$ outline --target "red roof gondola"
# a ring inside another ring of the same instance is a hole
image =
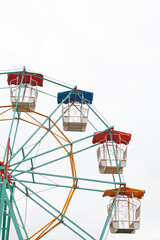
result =
[[[121,143],[127,145],[131,139],[131,135],[130,133],[126,133],[114,130],[115,129],[112,129],[110,130],[112,135],[113,141],[114,142],[119,144]],[[111,141],[111,138],[109,130],[98,134],[93,137],[93,144],[98,143],[102,143],[106,141]]]
[[[24,76],[23,83],[28,83],[32,85],[33,86],[37,86],[35,85],[42,86],[43,86],[43,76],[44,75],[30,72],[25,72]],[[8,74],[8,85],[14,84],[15,85],[19,85],[21,82],[22,77],[22,73],[10,73],[12,74]]]

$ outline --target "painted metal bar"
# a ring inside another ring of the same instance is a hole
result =
[[[11,137],[11,133],[13,128],[13,124],[14,122],[17,109],[19,98],[22,85],[24,76],[25,68],[24,66],[23,68],[23,72],[21,82],[19,88],[18,94],[15,107],[12,120],[10,129],[8,139]],[[7,151],[8,141],[7,144],[4,156],[3,161],[4,163],[6,155]]]
[[[43,77],[43,81],[44,80],[46,80],[47,81],[55,84],[69,89],[72,89],[72,87],[69,87],[63,84],[61,84],[57,82],[53,81]],[[14,73],[13,74],[17,73],[21,73],[24,71],[9,71],[7,72],[0,72],[0,75],[10,74]],[[42,78],[36,75],[26,71],[26,73],[32,76],[34,76],[38,78],[41,78],[42,79]]]
[[[41,142],[44,137],[49,133],[49,130],[50,130],[55,126],[53,125],[52,125],[48,131],[41,137],[39,141],[37,141],[37,142],[31,150],[29,151],[28,156],[30,154],[39,143],[40,142]],[[55,123],[55,124],[60,120],[62,116],[60,116]]]
[[[111,132],[112,131],[109,131],[112,144],[114,154],[116,162],[116,165],[117,169],[120,182],[121,182],[121,177],[118,164],[117,158],[114,146],[113,139]]]
[[[65,157],[62,157],[60,158],[59,159],[48,162],[46,164],[50,164],[51,163],[62,159],[63,158]],[[89,147],[83,149],[86,150],[89,148],[97,146],[99,144],[95,144],[93,145],[92,145]],[[44,138],[49,131],[47,131],[45,135],[39,140],[40,141]],[[30,152],[35,148],[38,143],[38,141],[37,142],[31,150]],[[30,160],[31,158],[27,159],[25,160],[24,158],[23,162],[26,161]],[[73,153],[75,154],[84,150],[79,150],[79,151]],[[37,167],[36,168],[44,166],[45,164],[43,164]],[[10,165],[13,166],[19,164],[16,162],[17,163]],[[55,124],[59,121],[61,117],[55,122]],[[68,155],[64,156],[66,157],[70,156]],[[53,124],[51,128],[54,126]],[[37,157],[37,156],[38,155],[34,156]],[[98,132],[97,134],[99,134]],[[94,135],[96,135],[95,133]]]
[[[39,143],[40,142],[44,139],[44,137],[50,132],[49,130],[40,138],[39,142],[38,140],[37,142],[34,146],[29,152],[28,155],[30,154]],[[55,123],[56,125],[57,123],[61,118],[63,116],[60,116]],[[50,130],[55,126],[53,124],[50,128]],[[15,163],[15,165],[17,164],[19,163]],[[24,161],[25,161],[25,160],[24,159]],[[13,166],[13,165],[12,164],[12,166]]]
[[[54,149],[52,149],[48,151],[38,154],[27,159],[28,160],[39,157],[40,156],[44,155],[49,153],[60,149],[64,147],[66,147],[70,145],[72,145],[79,142],[87,139],[92,137],[96,135],[104,132],[109,130],[110,129],[114,127],[111,127],[103,131],[96,133],[93,134],[80,139],[74,141],[66,144],[62,146],[60,146]],[[11,164],[11,166],[17,165],[22,162],[24,161],[24,159],[19,162],[14,164]],[[13,169],[12,172],[14,171]]]
[[[72,90],[71,92],[70,90],[70,92],[67,96],[61,103],[62,104],[59,104],[57,108],[47,117],[49,118],[46,118],[46,119],[38,128],[26,141],[17,151],[11,158],[12,160],[18,153],[30,140],[39,130],[39,128],[40,130],[42,126],[47,122],[50,117],[51,119],[51,117],[58,109],[63,103],[64,101],[65,103],[65,100],[69,97],[76,87],[76,85]],[[22,161],[18,162],[20,163],[15,167],[15,169],[23,162],[23,158]],[[28,156],[28,154],[25,155]]]
[[[72,154],[68,154],[66,155],[56,159],[49,162],[47,162],[38,166],[34,167],[34,170],[38,168],[43,167],[52,163],[60,160],[70,156]],[[14,176],[17,176],[23,174],[21,173],[19,174],[14,174]],[[29,160],[30,160],[30,158],[23,161],[24,162],[25,162]],[[16,162],[15,164],[11,165],[13,166],[17,164]],[[13,171],[11,170],[13,173],[15,171],[16,173],[16,170]]]
[[[5,170],[5,166],[0,166],[0,170]]]
[[[61,84],[57,82],[53,81],[43,77],[43,80],[46,80],[47,81],[55,84],[61,86],[72,90],[72,88],[67,86],[63,84]],[[37,76],[36,75],[26,71],[26,73],[32,76],[34,76],[38,78],[42,79],[41,77]]]
[[[67,188],[71,189],[72,187],[72,186],[63,185],[57,184],[48,183],[38,182],[29,181],[25,180],[21,180],[21,182],[27,183],[40,185],[53,186],[58,187]],[[72,188],[76,189],[81,190],[91,191],[104,193],[105,190],[96,189],[86,188],[81,187],[77,186],[76,186]]]
[[[9,158],[10,146],[10,137],[8,140],[7,153],[6,163],[5,170],[5,176],[3,177],[7,178],[8,170],[8,162]]]
[[[41,136],[41,139],[36,142],[32,148],[26,155],[25,157],[27,157],[27,155],[29,155],[35,148],[39,143],[40,142],[41,142],[44,137],[51,131],[47,130],[45,134],[44,134],[42,138]],[[10,164],[10,166],[13,166],[18,164],[22,162],[22,161],[25,162],[26,160],[27,159],[22,159],[22,160],[13,164]],[[27,161],[37,157],[37,154],[36,156],[28,158]]]
[[[98,132],[98,129],[94,126],[90,120],[87,121],[90,123],[90,124],[95,130],[96,131]]]
[[[108,155],[109,156],[110,164],[112,165],[110,154],[109,149],[107,143],[106,143]],[[115,177],[113,173],[112,176],[114,183],[115,183]],[[113,185],[115,185],[115,189],[116,188],[116,184]]]
[[[98,114],[94,111],[90,105],[91,104],[88,104],[86,100],[81,96],[80,95],[78,92],[74,92],[78,94],[77,95],[81,98],[84,103],[85,101],[85,103],[91,110],[101,121],[108,129],[109,127]]]
[[[99,145],[99,143],[95,144],[93,144],[89,146],[76,151],[73,153],[74,155],[87,150],[95,147]]]
[[[100,180],[92,179],[82,178],[78,177],[66,176],[53,174],[47,173],[38,172],[34,172],[34,174],[48,176],[60,178],[72,179],[86,181],[101,183],[110,184],[114,184],[113,182]],[[32,174],[33,172],[31,171],[15,170],[17,172],[22,172]],[[117,185],[125,184],[126,183],[116,182]],[[15,178],[15,176],[13,175],[11,176]]]
[[[31,192],[46,204],[53,209],[58,213],[61,215],[72,224],[84,233],[89,237],[92,239],[96,240],[96,239],[83,229],[69,218],[66,216],[56,208],[54,207],[44,199],[33,191],[27,186],[25,184],[18,180],[19,179],[13,178],[17,181],[23,186],[27,188],[29,188],[27,189]]]
[[[40,207],[46,211],[48,213],[55,218],[56,218],[56,215],[55,215],[46,208],[41,204],[34,199],[29,195],[25,194],[27,193],[25,192],[21,189],[19,187],[15,186],[16,188],[30,199],[34,202]]]
[[[53,95],[40,90],[37,91],[47,95],[52,97],[56,98],[58,97]]]
[[[18,216],[22,225],[24,231],[27,238],[27,240],[29,240],[29,238],[26,230],[22,219],[17,205],[15,200],[11,189],[9,184],[8,182],[8,187],[10,191],[11,196],[12,194],[12,199],[14,203],[14,205],[16,209]]]
[[[57,217],[42,205],[34,199],[29,195],[28,196],[29,198],[38,205],[52,216],[55,218]],[[61,223],[63,224],[77,235],[81,238],[85,240],[86,238],[83,237],[77,232],[67,224],[63,222],[62,221],[62,220],[58,218],[57,220]],[[24,194],[26,195],[26,193],[18,187],[16,185],[16,188]]]
[[[13,140],[11,151],[13,153],[14,146],[17,134],[18,130],[19,122],[21,113],[17,112],[18,116],[16,128]],[[10,163],[10,160],[9,161]]]
[[[4,87],[0,88],[0,90],[3,89],[10,89],[10,87]]]
[[[10,129],[9,136],[8,138],[10,138],[13,126],[14,118],[15,120],[15,115],[17,110],[19,98],[20,97],[20,93],[22,85],[25,72],[25,67],[23,67],[23,72],[21,82],[19,86],[19,89],[16,103],[14,112],[12,121]]]
[[[69,154],[65,155],[61,157],[54,160],[52,160],[43,164],[39,165],[35,167],[34,166],[34,170],[41,167],[48,165],[52,163],[63,159],[70,156],[72,154]],[[84,148],[74,152],[73,154],[75,155],[76,154],[89,149],[97,146],[98,145],[100,144],[95,144],[93,145],[92,145],[88,147]],[[33,158],[28,158],[30,159],[24,159],[23,163],[24,162],[31,160]],[[13,166],[17,164],[19,163],[15,163],[10,166]],[[13,176],[15,176],[22,175],[20,174],[16,175]]]
[[[4,177],[2,185],[0,187],[1,187],[0,192],[0,230],[2,225],[2,220],[4,208],[4,200],[5,202],[4,198],[5,198],[6,184],[7,182],[5,178]],[[1,235],[1,230],[0,232],[0,237]]]
[[[96,131],[98,132],[97,128],[93,125],[91,121],[89,119],[87,120],[90,124],[95,130]],[[85,116],[78,108],[75,104],[74,106],[74,102],[73,105],[80,113],[82,113],[83,117],[85,117]],[[64,112],[65,114],[68,110],[69,109],[73,106],[72,105],[68,106],[70,107]]]
[[[31,158],[31,170],[33,171],[34,168],[33,161]],[[33,172],[32,177],[33,182],[35,182],[34,173],[35,172]]]
[[[5,198],[7,202],[7,203],[11,216],[15,229],[19,240],[23,240],[22,234],[20,230],[18,223],[17,225],[17,220],[11,204],[9,200],[6,191],[5,193]]]
[[[8,213],[7,229],[6,234],[6,239],[4,240],[9,240],[10,228],[10,224],[11,220],[10,211]],[[14,189],[15,185],[13,185],[12,187],[11,185],[12,194],[10,194],[10,202],[12,206],[13,199],[12,197],[14,194]]]
[[[22,103],[24,100],[24,99],[26,91],[26,86],[25,86],[22,98]]]
[[[57,217],[42,205],[34,199],[29,195],[28,196],[29,198],[38,205],[52,216],[55,218]],[[76,234],[80,237],[85,240],[87,238],[84,238],[77,232],[67,224],[63,222],[62,221],[62,220],[58,218],[57,220],[61,223],[63,224]],[[19,191],[26,195],[26,193],[18,187],[16,186],[15,186]]]
[[[24,72],[22,70],[20,71],[12,71],[4,72],[0,72],[0,75],[11,74],[20,73]]]
[[[82,239],[85,240],[87,239],[85,238],[77,232],[72,228],[70,226],[66,225],[67,224],[63,222],[64,225],[66,226],[76,234]]]
[[[72,154],[68,154],[59,158],[46,163],[38,166],[34,167],[34,170],[41,167],[45,166],[52,163],[63,159],[70,156]],[[84,151],[88,149],[96,146],[100,144],[97,144],[99,143],[92,145],[89,147],[84,148],[73,153],[76,154],[80,152]],[[24,162],[33,159],[31,158],[27,159],[25,159]],[[16,176],[23,174],[21,173],[17,174],[13,175]],[[16,165],[16,163],[14,164],[11,166]]]
[[[7,209],[7,204],[5,199],[4,205],[3,216],[3,220],[2,233],[2,239],[0,240],[5,240],[6,228],[6,223]]]
[[[25,158],[25,155],[23,147],[21,148],[22,152],[23,158]]]
[[[112,128],[114,128],[112,127],[114,126],[110,127],[103,131],[101,131],[97,133],[92,134],[83,138],[76,140],[70,143],[72,144],[72,145],[79,142],[87,139],[99,134],[109,130]]]
[[[106,229],[110,220],[112,212],[116,202],[119,192],[121,188],[121,185],[120,185],[114,200],[111,210],[107,218],[105,223],[100,237],[99,240],[102,240],[104,236]]]

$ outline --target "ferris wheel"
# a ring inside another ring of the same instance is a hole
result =
[[[25,239],[53,239],[53,235],[57,239],[97,239],[102,240],[107,238],[108,229],[112,233],[116,234],[120,233],[129,234],[133,233],[140,228],[140,200],[146,191],[126,187],[126,183],[122,179],[123,171],[127,164],[127,149],[131,138],[131,134],[116,130],[100,114],[93,105],[93,93],[79,89],[75,86],[69,85],[23,68],[23,70],[1,72],[1,87],[0,87],[2,103],[0,107],[0,131],[1,135],[0,142],[0,235],[2,240]]]

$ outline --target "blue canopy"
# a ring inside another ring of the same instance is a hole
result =
[[[93,98],[93,94],[94,93],[85,91],[79,90],[74,91],[70,96],[69,96],[64,103],[66,103],[66,105],[69,101],[71,102],[75,101],[78,102],[82,102],[83,104],[85,104],[84,100],[83,102],[82,101],[82,99],[76,94],[78,93],[88,104],[92,104]],[[71,91],[67,91],[63,92],[59,92],[58,95],[57,99],[58,103],[58,104],[62,102],[67,96],[70,92]]]

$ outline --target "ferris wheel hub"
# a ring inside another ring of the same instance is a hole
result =
[[[2,183],[5,177],[7,179],[9,184],[11,185],[13,181],[13,179],[10,174],[10,170],[9,166],[10,168],[9,164],[8,167],[4,162],[0,161],[0,175],[1,181]]]

